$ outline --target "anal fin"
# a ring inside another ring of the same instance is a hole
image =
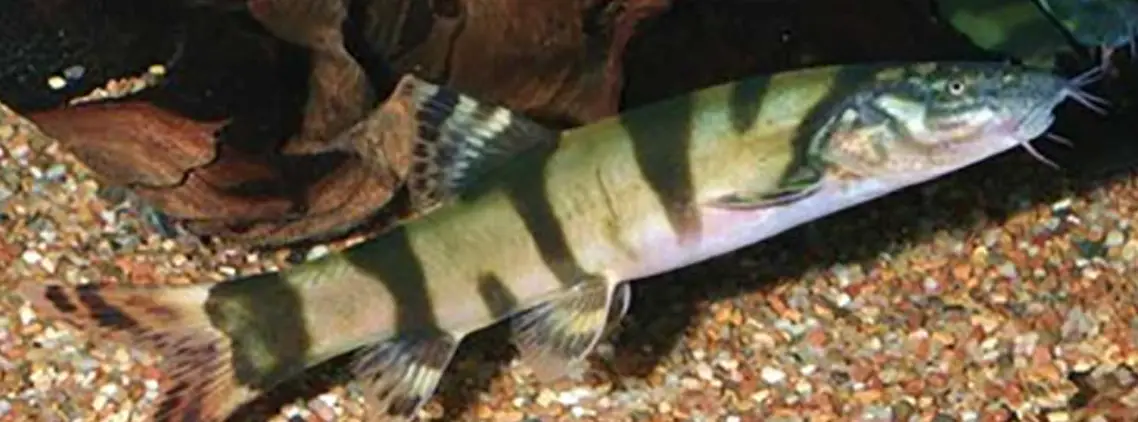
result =
[[[373,416],[382,416],[386,418],[380,420],[413,420],[418,411],[434,393],[441,377],[457,349],[459,341],[446,333],[405,335],[367,347],[357,352],[351,365],[352,373],[364,388],[369,406],[369,413]]]
[[[627,283],[613,283],[598,277],[587,279],[572,287],[569,291],[518,316],[512,323],[515,341],[522,361],[531,368],[540,380],[551,380],[563,376],[592,352],[608,326],[623,318],[628,308],[630,293]]]

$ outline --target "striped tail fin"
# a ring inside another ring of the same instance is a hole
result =
[[[127,344],[140,345],[161,355],[160,369],[164,375],[160,383],[161,395],[152,419],[158,421],[222,421],[239,406],[255,397],[258,392],[240,384],[236,378],[230,356],[232,345],[228,336],[214,328],[205,310],[205,303],[210,294],[210,284],[173,287],[79,286],[25,282],[18,287],[18,293],[31,303],[32,307],[43,318],[63,320],[82,330]]]

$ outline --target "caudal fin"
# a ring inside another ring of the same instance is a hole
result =
[[[164,376],[160,383],[161,395],[154,411],[153,421],[222,421],[237,407],[253,398],[257,392],[238,384],[231,361],[231,344],[228,337],[213,327],[204,308],[210,286],[197,285],[173,287],[96,286],[71,286],[25,282],[18,287],[18,293],[31,303],[34,310],[43,318],[64,320],[80,329],[130,345],[138,345],[161,354],[160,368]]]

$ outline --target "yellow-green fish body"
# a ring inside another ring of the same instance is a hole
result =
[[[433,210],[362,244],[286,270],[210,285],[152,288],[117,286],[71,287],[25,283],[20,290],[39,311],[118,338],[154,348],[164,356],[164,397],[156,413],[159,420],[218,420],[280,382],[336,355],[355,351],[352,368],[378,413],[410,418],[431,394],[463,336],[510,316],[521,358],[543,376],[554,377],[589,354],[607,325],[621,317],[628,306],[627,281],[666,272],[753,244],[797,225],[950,172],[1026,142],[1050,127],[1052,109],[1066,97],[1083,98],[1077,86],[1059,77],[995,63],[923,63],[817,67],[723,84],[557,134],[502,108],[485,105],[456,92],[409,77],[396,89],[416,103],[419,128],[407,190],[416,204]]]

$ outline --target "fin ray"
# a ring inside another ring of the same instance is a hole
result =
[[[527,364],[540,380],[551,380],[563,376],[592,352],[609,325],[624,316],[630,296],[627,283],[611,283],[601,278],[589,278],[572,287],[571,291],[521,314],[512,321],[511,326],[521,360]]]
[[[407,183],[415,209],[430,208],[448,200],[479,180],[484,175],[524,151],[536,146],[553,146],[558,138],[558,133],[504,107],[485,103],[448,87],[430,83],[408,75],[400,83],[400,89],[409,94],[415,107],[418,126]]]
[[[432,397],[445,370],[457,350],[459,342],[452,336],[443,333],[406,335],[366,347],[357,352],[351,364],[351,371],[365,389],[370,412],[400,420],[412,419],[421,407]]]
[[[212,328],[203,306],[209,294],[208,285],[148,287],[83,285],[79,287],[26,282],[16,288],[20,295],[31,303],[34,310],[44,319],[59,319],[81,330],[100,333],[123,344],[135,344],[157,353],[162,358],[158,366],[164,377],[160,382],[160,397],[154,405],[153,419],[160,421],[222,420],[240,405],[255,396],[256,392],[238,384],[229,360],[231,345],[225,334]]]

